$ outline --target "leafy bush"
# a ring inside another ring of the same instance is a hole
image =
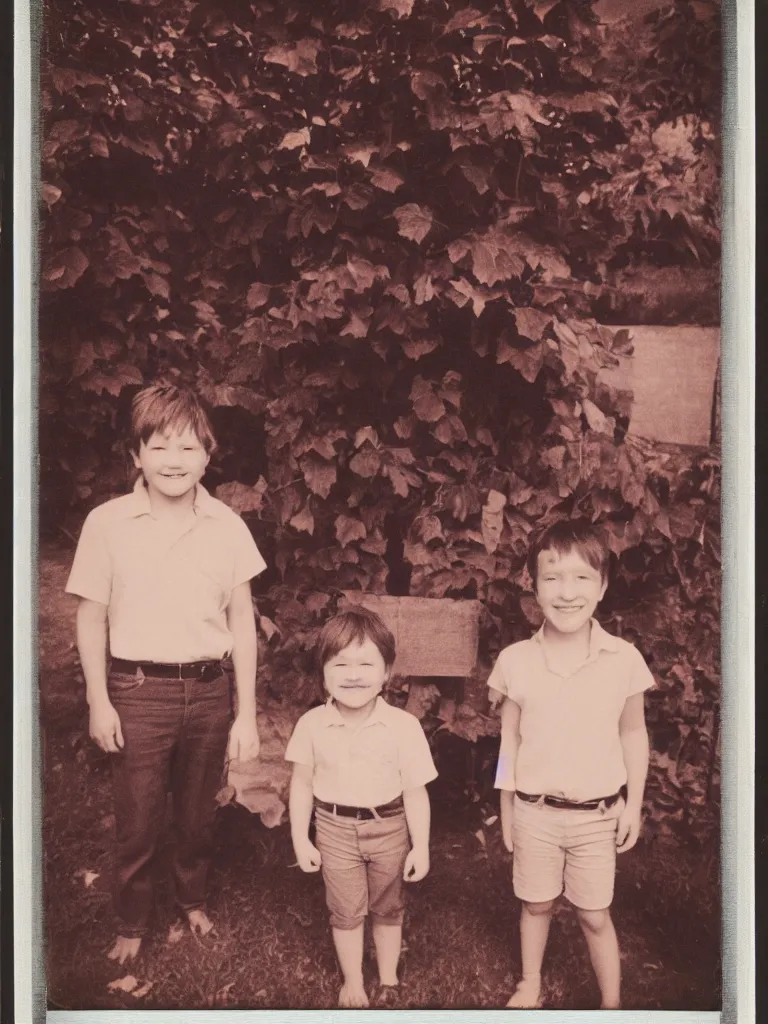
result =
[[[618,567],[609,613],[637,638],[664,678],[663,706],[654,704],[655,771],[675,808],[701,806],[712,793],[717,692],[717,466],[714,457],[659,451],[627,436],[632,396],[604,385],[599,371],[632,349],[629,335],[600,327],[590,313],[612,271],[641,256],[665,264],[717,262],[717,184],[713,97],[684,82],[690,29],[710,56],[717,45],[717,19],[701,19],[702,4],[684,4],[647,22],[632,79],[619,40],[606,41],[589,5],[571,0],[474,0],[472,7],[435,0],[333,0],[325,5],[137,0],[119,5],[77,0],[49,6],[46,25],[41,362],[42,491],[54,509],[82,509],[124,488],[117,428],[133,389],[152,379],[194,384],[212,405],[223,442],[216,491],[249,521],[273,568],[256,593],[273,693],[295,704],[311,700],[307,652],[314,632],[342,589],[478,598],[486,604],[482,658],[529,630],[533,611],[523,564],[530,530],[556,516],[578,512],[605,522]]]

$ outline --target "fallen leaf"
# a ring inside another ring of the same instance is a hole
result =
[[[229,994],[234,985],[234,981],[228,983],[220,988],[216,993],[214,999],[214,1006],[226,1005],[229,1000]]]
[[[498,819],[498,815],[493,815],[483,821],[486,826],[492,826]]]
[[[166,944],[174,945],[181,941],[185,934],[185,930],[183,924],[180,922],[176,922],[170,927],[166,941]]]
[[[135,999],[140,999],[145,997],[153,987],[154,982],[150,981],[146,981],[137,989],[131,993]]]
[[[127,993],[133,992],[138,987],[138,980],[132,975],[128,975],[120,979],[115,980],[109,983],[107,987],[109,991],[114,992],[119,991]]]
[[[312,919],[305,915],[293,909],[288,909],[287,911],[288,915],[295,919],[301,927],[305,928],[310,927],[312,923]]]
[[[89,888],[93,885],[95,880],[99,877],[99,873],[88,869],[80,869],[72,876],[77,879],[83,878],[84,887]]]

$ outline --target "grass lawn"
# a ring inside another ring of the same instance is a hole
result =
[[[216,938],[197,939],[180,925],[169,884],[161,882],[153,931],[135,965],[122,968],[105,958],[114,937],[108,888],[113,821],[108,757],[88,741],[82,687],[77,680],[72,603],[62,596],[71,550],[44,550],[41,568],[41,709],[44,732],[44,878],[49,1007],[67,1009],[333,1008],[340,981],[331,942],[320,876],[302,874],[294,863],[287,825],[269,830],[242,808],[228,806],[219,811],[218,854],[212,881],[211,912],[216,924]],[[425,880],[410,888],[400,988],[390,1008],[503,1008],[519,976],[518,903],[512,892],[510,856],[503,850],[493,805],[476,802],[438,782],[432,789],[433,814],[432,870]],[[623,957],[624,1007],[634,1009],[718,1009],[720,1004],[719,977],[720,933],[717,864],[701,850],[652,841],[619,858],[614,915]],[[597,1007],[598,995],[580,929],[564,900],[555,913],[545,967],[544,996],[546,1009]],[[375,966],[371,957],[366,964],[369,993],[376,1004]],[[137,981],[133,993],[108,988],[130,974]]]

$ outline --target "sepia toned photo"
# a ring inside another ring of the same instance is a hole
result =
[[[721,1009],[721,346],[722,19],[719,0],[332,0],[328,1],[48,0],[42,18],[40,63],[39,534],[39,659],[45,969],[48,1010],[717,1010]]]

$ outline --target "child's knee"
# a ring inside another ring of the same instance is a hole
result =
[[[365,915],[347,915],[336,912],[331,912],[330,917],[330,922],[331,926],[334,930],[347,931],[352,931],[360,927],[365,922]]]
[[[523,905],[527,913],[533,916],[542,916],[551,914],[554,906],[554,900],[547,900],[549,901],[537,902],[531,902],[523,901]]]
[[[402,908],[391,912],[380,913],[370,910],[369,915],[371,919],[372,925],[397,926],[401,926],[404,919],[404,911]]]
[[[609,926],[611,921],[609,908],[597,910],[588,910],[577,908],[577,914],[582,928],[594,934],[599,934]]]

